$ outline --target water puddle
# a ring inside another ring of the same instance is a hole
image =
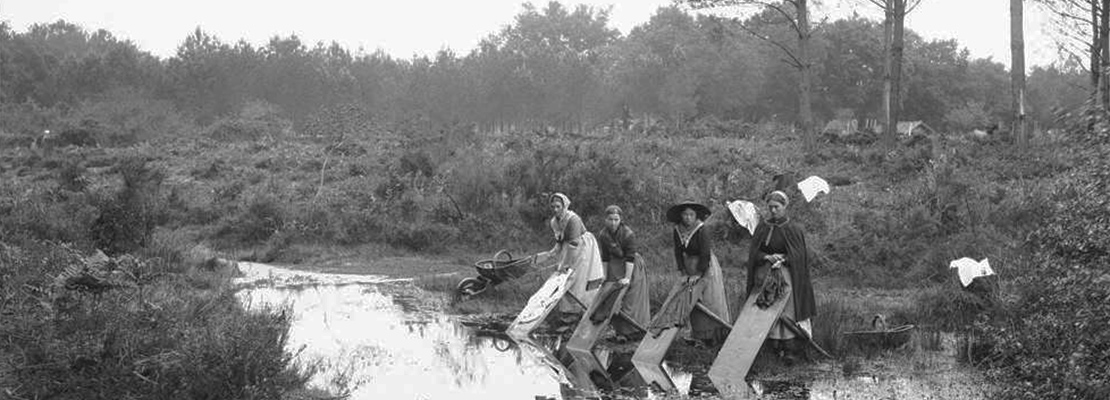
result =
[[[351,399],[487,399],[494,398],[532,399],[538,396],[559,396],[560,386],[546,365],[520,351],[519,347],[508,345],[505,339],[472,335],[471,330],[455,320],[423,304],[416,289],[405,281],[366,276],[304,273],[255,264],[241,263],[240,268],[246,276],[237,282],[246,285],[238,294],[248,308],[289,305],[295,317],[290,333],[288,347],[295,352],[300,363],[317,365],[320,369],[309,385],[337,392],[349,391]]]
[[[288,305],[294,316],[287,345],[300,364],[313,366],[318,370],[309,385],[338,394],[349,394],[349,399],[530,399],[651,399],[664,397],[641,387],[625,386],[605,395],[573,388],[568,377],[575,375],[560,362],[558,337],[518,344],[494,329],[475,329],[470,322],[444,314],[435,296],[428,296],[406,279],[391,279],[382,276],[325,274],[289,270],[255,263],[239,263],[244,276],[235,282],[240,288],[237,294],[247,309]],[[809,382],[762,380],[751,382],[760,399],[844,399],[845,389],[853,393],[852,398],[872,398],[853,394],[883,385],[858,379]],[[680,393],[688,393],[690,397],[712,396],[717,393],[702,370],[688,368],[668,362],[664,364]],[[626,374],[639,378],[630,361],[630,354],[610,354],[604,351],[598,356],[611,362],[609,371],[614,377]],[[898,393],[913,393],[922,388],[919,381],[894,382]],[[893,392],[884,389],[883,396]]]

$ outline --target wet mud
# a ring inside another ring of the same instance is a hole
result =
[[[294,316],[287,345],[300,364],[316,371],[310,386],[352,399],[639,399],[720,398],[706,374],[715,355],[714,349],[694,349],[677,340],[663,363],[678,390],[666,393],[644,385],[630,359],[637,343],[617,343],[602,339],[597,352],[609,376],[589,375],[589,382],[575,382],[576,366],[564,345],[568,335],[540,331],[531,343],[516,342],[504,333],[515,315],[446,315],[445,299],[414,286],[410,280],[368,275],[324,274],[284,269],[260,264],[239,263],[244,277],[236,279],[238,297],[247,308],[288,307]],[[945,394],[918,397],[914,394],[932,390],[927,382],[878,378],[873,375],[845,376],[836,362],[816,362],[788,369],[759,356],[750,382],[756,396],[767,399],[915,398],[956,398]],[[985,398],[955,393],[959,398]]]

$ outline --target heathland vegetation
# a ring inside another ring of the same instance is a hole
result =
[[[730,287],[739,288],[747,235],[721,214],[723,201],[759,198],[775,174],[820,175],[834,183],[833,193],[794,207],[821,261],[815,270],[822,314],[816,324],[825,347],[837,352],[837,330],[864,312],[838,296],[857,289],[894,292],[882,311],[895,320],[937,331],[972,332],[981,344],[970,358],[999,381],[1007,398],[1105,398],[1110,356],[1110,207],[1106,188],[1110,142],[1103,105],[1084,103],[1084,73],[1070,66],[1035,68],[1029,76],[1030,117],[1043,128],[1027,147],[1012,144],[1003,133],[983,138],[962,134],[977,127],[988,131],[1009,116],[1006,67],[990,60],[973,59],[953,41],[928,41],[908,32],[903,118],[925,121],[940,133],[907,136],[896,144],[878,143],[872,134],[822,136],[793,126],[794,72],[779,65],[777,53],[731,24],[785,35],[755,18],[742,22],[695,16],[667,7],[625,36],[607,26],[604,11],[527,6],[514,22],[469,53],[397,59],[383,53],[355,54],[336,45],[306,45],[294,37],[275,37],[268,45],[229,44],[198,30],[169,59],[160,59],[105,31],[91,32],[61,21],[18,32],[0,24],[0,302],[0,389],[17,398],[274,398],[304,382],[312,368],[292,364],[284,346],[288,317],[281,309],[251,314],[241,309],[225,277],[206,263],[215,252],[266,262],[299,263],[324,247],[386,246],[413,253],[445,255],[548,248],[546,193],[565,191],[591,230],[600,227],[600,210],[619,203],[644,242],[656,296],[667,286],[669,233],[662,214],[672,202],[694,198],[715,207],[714,233]],[[817,24],[814,111],[819,119],[877,118],[882,25],[859,17]],[[959,289],[947,262],[964,257],[989,258],[999,276],[978,294]],[[489,296],[515,308],[536,282],[524,280],[499,287]],[[428,289],[452,289],[455,279],[422,279]]]

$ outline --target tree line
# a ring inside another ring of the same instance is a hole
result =
[[[1009,73],[1004,65],[991,59],[974,58],[954,40],[926,40],[911,30],[898,31],[904,46],[904,60],[897,61],[898,84],[890,84],[890,23],[858,16],[810,23],[800,32],[796,12],[801,2],[768,3],[744,18],[726,18],[673,7],[660,8],[649,20],[623,35],[609,25],[609,10],[551,2],[541,8],[527,3],[510,25],[484,38],[476,48],[463,55],[446,48],[433,56],[395,57],[383,52],[354,52],[333,42],[309,44],[294,35],[274,37],[263,46],[227,41],[198,29],[188,35],[170,58],[160,58],[104,30],[91,31],[66,21],[32,25],[24,32],[16,32],[6,23],[0,25],[0,103],[66,108],[123,88],[147,98],[171,102],[179,112],[203,124],[236,113],[249,101],[262,101],[273,105],[297,125],[330,106],[355,104],[383,119],[425,121],[432,124],[474,124],[485,130],[535,128],[582,131],[633,119],[647,119],[677,126],[704,118],[761,122],[772,121],[810,125],[837,118],[886,119],[890,112],[884,98],[893,98],[898,120],[923,120],[935,128],[957,131],[1008,123],[1011,114]],[[1052,127],[1057,111],[1072,108],[1087,99],[1083,67],[1074,62],[1031,69],[1026,96],[1028,119]],[[804,53],[799,53],[799,35],[805,35]]]

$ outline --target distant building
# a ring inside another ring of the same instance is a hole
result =
[[[858,121],[854,119],[835,119],[828,122],[822,130],[822,134],[835,135],[842,137],[853,135],[857,132],[858,125]]]
[[[904,121],[897,123],[897,131],[900,136],[929,135],[936,132],[922,121]]]

